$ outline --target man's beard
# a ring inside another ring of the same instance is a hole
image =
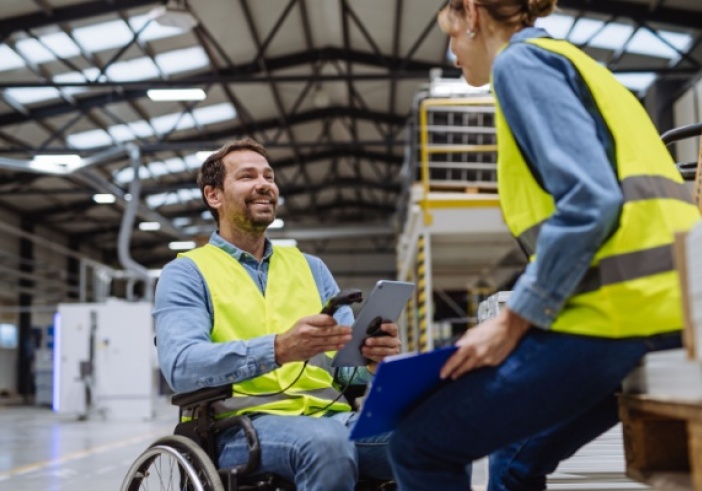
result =
[[[275,220],[276,212],[275,208],[272,215],[256,216],[251,210],[247,209],[244,213],[237,216],[234,220],[238,227],[244,230],[255,232],[262,232],[266,230],[271,223]]]

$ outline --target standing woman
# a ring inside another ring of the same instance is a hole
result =
[[[441,376],[450,381],[410,413],[391,439],[392,462],[401,490],[470,490],[466,464],[491,454],[489,490],[544,490],[547,476],[559,462],[618,422],[615,392],[624,378],[648,351],[679,347],[682,318],[680,291],[672,257],[674,233],[689,230],[700,217],[669,154],[641,104],[607,70],[571,44],[550,38],[546,32],[533,26],[535,19],[552,13],[557,0],[452,0],[439,14],[439,25],[450,37],[451,49],[469,84],[478,86],[491,82],[496,100],[499,195],[506,224],[529,256],[530,263],[518,281],[506,307],[498,316],[471,329],[457,342],[458,349],[442,368]]]

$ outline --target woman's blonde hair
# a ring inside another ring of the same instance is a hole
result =
[[[475,5],[483,8],[487,11],[491,18],[498,23],[510,26],[522,26],[524,27],[533,26],[536,19],[550,15],[556,8],[557,0],[475,0]],[[444,31],[448,31],[450,23],[449,18],[449,14],[451,10],[457,10],[456,5],[452,2],[439,14],[439,24]],[[461,1],[461,10],[463,5]]]

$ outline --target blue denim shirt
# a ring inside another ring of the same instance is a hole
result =
[[[508,124],[518,144],[537,179],[555,200],[556,212],[543,224],[536,247],[536,260],[530,263],[516,284],[508,302],[509,308],[539,327],[548,329],[584,275],[598,249],[615,229],[624,200],[615,174],[614,145],[610,135],[586,85],[571,63],[566,58],[521,41],[529,38],[549,36],[546,31],[536,28],[527,28],[513,35],[509,46],[496,57],[493,68],[494,89]]]
[[[170,262],[163,269],[156,289],[154,315],[156,330],[158,355],[161,369],[167,381],[177,393],[242,381],[255,377],[278,368],[274,354],[274,335],[266,335],[248,340],[212,343],[210,335],[213,324],[213,307],[207,286],[195,263],[187,257],[181,257]],[[266,239],[263,260],[259,263],[255,257],[231,244],[214,231],[210,239],[211,244],[225,251],[242,264],[262,293],[266,288],[270,258],[273,253],[272,244]],[[326,265],[317,257],[305,254],[319,292],[322,304],[340,290]],[[346,306],[338,309],[334,317],[340,325],[352,325],[354,319],[351,307]],[[362,367],[354,378],[354,383],[363,383],[369,376],[368,371]],[[348,378],[348,374],[342,374],[339,378],[344,381]]]

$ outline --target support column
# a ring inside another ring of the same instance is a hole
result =
[[[430,236],[426,231],[418,237],[417,262],[417,308],[419,321],[418,338],[418,352],[432,351],[434,347],[433,338],[431,331],[433,318],[431,272],[431,261]]]
[[[31,335],[32,323],[31,307],[33,302],[33,296],[26,290],[35,288],[34,281],[27,276],[21,276],[18,281],[20,292],[18,296],[18,304],[20,308],[18,319],[18,349],[17,372],[17,391],[24,399],[26,403],[34,393],[34,387],[31,369],[33,352]],[[34,246],[32,241],[22,236],[19,240],[20,248],[20,261],[19,268],[22,273],[34,274]],[[24,219],[21,224],[21,229],[25,232],[34,233],[34,225],[28,221]]]

